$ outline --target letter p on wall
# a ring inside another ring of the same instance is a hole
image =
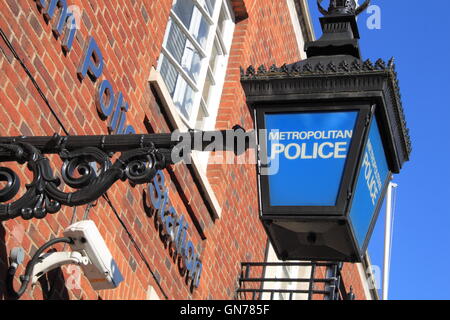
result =
[[[96,81],[101,75],[103,70],[103,59],[102,54],[96,42],[93,37],[89,37],[87,44],[85,48],[83,58],[77,72],[78,76],[81,80],[85,78],[86,74],[88,74],[92,81]]]

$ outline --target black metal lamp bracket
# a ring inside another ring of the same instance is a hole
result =
[[[20,164],[26,163],[33,176],[31,183],[26,185],[26,191],[19,199],[12,201],[19,192],[21,183],[18,175],[12,169],[0,166],[0,195],[0,222],[21,216],[25,220],[34,218],[43,219],[48,213],[52,214],[58,212],[62,206],[79,206],[93,202],[100,197],[118,180],[128,181],[133,185],[149,183],[158,171],[174,163],[171,152],[187,137],[191,140],[192,150],[203,150],[211,143],[211,139],[205,140],[203,136],[213,137],[222,136],[233,137],[239,131],[246,133],[241,127],[235,126],[232,130],[214,131],[210,132],[194,131],[180,134],[175,140],[172,134],[140,134],[118,135],[80,136],[62,136],[58,135],[38,137],[0,137],[0,162],[16,162]],[[61,170],[61,178],[55,177],[48,156],[55,153],[63,162]],[[228,144],[222,142],[216,145],[216,149],[237,151]],[[76,191],[70,192],[64,192],[61,188],[62,181]],[[201,139],[202,143],[194,143],[194,139]],[[250,146],[247,142],[245,149]]]

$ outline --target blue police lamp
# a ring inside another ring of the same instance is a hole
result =
[[[330,1],[330,8],[326,11],[320,7],[325,16],[321,18],[323,35],[319,40],[307,43],[305,47],[308,59],[289,65],[254,68],[250,66],[245,73],[241,69],[241,79],[248,104],[255,116],[255,126],[258,130],[258,172],[260,216],[272,244],[279,258],[283,260],[317,260],[358,262],[363,258],[392,174],[399,173],[404,163],[409,160],[411,144],[402,106],[394,63],[379,60],[374,64],[369,60],[362,62],[358,43],[359,35],[355,17],[369,4],[369,0],[357,9],[354,1]]]

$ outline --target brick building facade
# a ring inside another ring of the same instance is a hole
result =
[[[167,39],[172,36],[168,29],[168,21],[183,23],[183,14],[172,0],[144,1],[68,0],[64,1],[4,0],[0,6],[0,27],[2,31],[0,42],[0,132],[2,136],[81,135],[106,134],[113,132],[159,133],[196,127],[179,115],[179,104],[175,103],[176,88],[170,89],[170,70],[177,70]],[[171,249],[160,232],[147,185],[133,187],[127,182],[118,182],[108,191],[107,196],[88,206],[64,209],[43,219],[26,220],[19,218],[2,222],[0,226],[0,297],[7,299],[5,284],[9,252],[14,247],[23,247],[26,253],[25,263],[39,247],[52,238],[60,237],[64,229],[74,222],[87,218],[95,221],[125,280],[115,290],[95,291],[77,266],[66,266],[51,272],[36,286],[27,290],[22,299],[64,298],[74,299],[235,299],[242,262],[265,261],[267,237],[259,220],[255,164],[208,164],[201,159],[191,165],[177,164],[162,172],[170,204],[186,224],[186,244],[189,240],[202,267],[197,266],[198,288],[194,288],[173,257]],[[302,42],[313,38],[305,1],[230,0],[203,1],[197,0],[193,10],[206,17],[209,25],[204,46],[198,34],[194,34],[193,48],[205,54],[201,59],[213,58],[214,46],[223,40],[219,36],[232,29],[229,46],[221,42],[224,72],[214,79],[221,99],[193,98],[192,110],[200,110],[202,103],[212,105],[209,115],[202,118],[202,128],[229,129],[237,124],[247,129],[253,129],[253,121],[240,82],[240,66],[290,63],[306,58],[302,50]],[[358,299],[374,298],[367,287],[363,266],[346,264],[342,270],[343,280],[348,291],[351,285]],[[99,94],[103,83],[113,89],[114,103],[121,106],[115,121],[115,112],[102,116],[99,101],[106,104],[105,97]],[[186,82],[191,75],[202,93],[213,66],[202,67],[198,71],[186,70]],[[73,12],[75,29],[58,25],[63,14]],[[99,67],[99,60],[103,61],[102,70],[93,75],[83,68],[83,60]],[[230,22],[220,34],[216,29],[222,18],[222,8]],[[20,166],[22,185],[31,178],[26,166]],[[56,157],[52,157],[56,174],[62,162]],[[100,57],[84,57],[92,48]],[[164,76],[164,58],[172,64]],[[64,250],[64,245],[56,245],[57,250]],[[178,61],[182,69],[186,61]],[[213,40],[214,32],[220,41]],[[24,273],[20,266],[17,275]]]

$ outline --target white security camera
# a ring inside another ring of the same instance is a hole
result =
[[[11,253],[10,258],[10,265],[8,276],[9,290],[17,299],[24,293],[29,281],[34,286],[40,277],[49,271],[66,264],[73,264],[80,265],[94,290],[112,289],[117,287],[123,280],[122,275],[106,244],[94,222],[90,220],[85,220],[70,225],[64,232],[64,238],[52,239],[41,247],[35,254],[30,262],[28,262],[25,275],[22,276],[22,286],[17,293],[13,287],[13,278],[19,264],[23,263],[23,249],[19,248],[14,248]],[[45,249],[59,242],[64,242],[70,244],[72,251],[43,253]]]
[[[80,253],[89,259],[89,263],[80,265],[84,273],[90,282],[94,290],[111,289],[116,288],[123,280],[122,275],[105,242],[95,224],[92,220],[84,220],[71,225],[64,232],[64,236],[73,240],[73,244],[70,244],[72,250]]]

